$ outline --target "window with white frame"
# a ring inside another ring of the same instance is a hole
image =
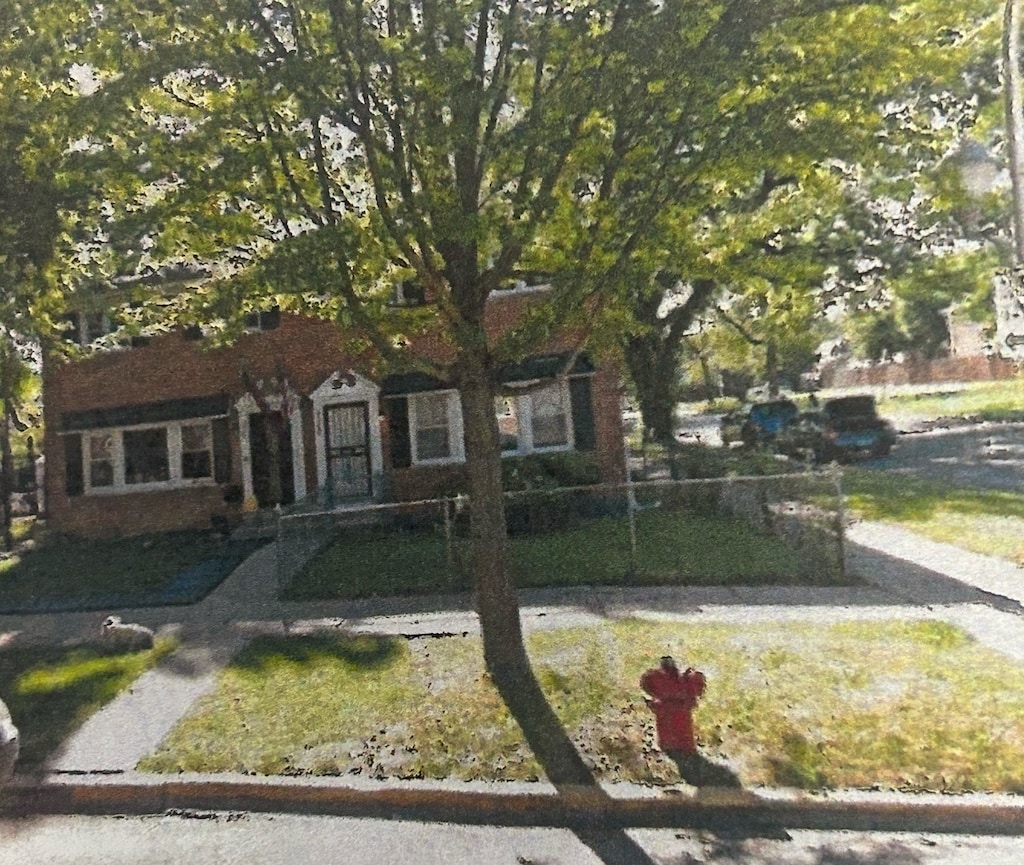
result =
[[[496,412],[503,454],[523,454],[544,450],[566,449],[571,446],[572,438],[570,405],[567,382],[559,381],[547,386],[536,388],[521,394],[500,396],[496,401]]]
[[[529,394],[532,441],[532,449],[536,449],[566,447],[569,443],[569,417],[567,391],[564,382],[559,382]]]
[[[213,477],[213,448],[211,424],[207,421],[185,424],[181,426],[181,473],[183,479],[207,479]]]
[[[168,432],[166,427],[154,427],[136,430],[123,430],[122,435],[122,442],[124,457],[124,481],[126,485],[135,485],[166,482],[170,479],[170,459],[168,451]]]
[[[502,452],[507,452],[511,453],[518,452],[520,446],[519,413],[517,406],[517,398],[512,396],[498,396],[496,400],[496,413]]]
[[[89,485],[93,488],[113,487],[115,474],[115,445],[114,434],[107,432],[89,433],[84,444],[86,451]]]
[[[463,457],[459,403],[456,391],[436,391],[417,394],[409,398],[412,459],[413,463],[445,462],[460,461]]]
[[[214,470],[213,433],[210,419],[192,419],[158,425],[93,431],[83,435],[82,448],[86,465],[85,478],[86,492],[114,492],[140,489],[172,487],[213,480]]]

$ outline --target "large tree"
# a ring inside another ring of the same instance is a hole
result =
[[[684,345],[697,331],[694,323],[724,308],[726,320],[739,321],[765,359],[765,376],[771,379],[775,349],[784,348],[786,324],[797,330],[841,295],[863,289],[865,261],[884,260],[886,273],[900,268],[900,260],[929,253],[915,238],[898,238],[867,213],[867,199],[904,203],[920,199],[936,205],[935,183],[928,177],[972,124],[979,106],[997,99],[998,10],[985,3],[866,4],[776,21],[727,63],[697,63],[679,95],[695,104],[687,136],[685,190],[664,236],[665,258],[652,263],[661,269],[638,275],[629,287],[638,324],[626,344],[626,354],[650,437],[668,441],[673,437],[672,410]],[[680,280],[663,280],[667,272]]]

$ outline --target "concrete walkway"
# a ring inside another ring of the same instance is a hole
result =
[[[133,790],[149,790],[137,802],[154,802],[155,789],[165,796],[169,781],[134,772],[138,760],[152,751],[195,701],[214,688],[219,671],[248,639],[259,633],[298,633],[325,628],[386,634],[420,635],[476,632],[479,625],[467,595],[298,604],[277,601],[276,544],[267,545],[250,557],[201,603],[188,607],[118,611],[128,620],[140,621],[180,637],[181,647],[88,721],[49,762],[47,780],[74,798],[70,782],[93,784],[95,793],[81,793],[96,807],[96,797],[111,796],[119,802]],[[941,618],[961,626],[982,643],[1024,661],[1024,571],[1009,563],[922,539],[913,533],[876,523],[856,523],[848,533],[847,564],[850,572],[867,580],[869,586],[833,588],[781,587],[614,588],[533,590],[520,593],[524,630],[598,624],[627,616],[680,621],[837,621],[872,618]],[[0,617],[0,642],[71,642],[97,632],[103,613]],[[350,779],[266,779],[261,789],[287,790],[310,789],[314,800],[329,786],[351,788]],[[262,786],[251,779],[218,777],[192,780],[224,793],[224,783]],[[1019,820],[1022,815],[1012,803],[1006,813]],[[651,795],[639,788],[628,795]]]

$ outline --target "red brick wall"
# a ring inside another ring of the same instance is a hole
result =
[[[59,532],[94,534],[116,531],[126,535],[162,529],[209,527],[211,515],[238,515],[238,506],[223,503],[224,486],[68,498],[65,492],[65,458],[61,413],[223,394],[235,400],[244,394],[243,369],[256,381],[286,374],[295,389],[307,394],[337,369],[367,365],[344,354],[343,334],[330,322],[284,315],[277,329],[243,336],[231,346],[211,349],[206,341],[188,340],[178,333],[157,338],[143,348],[99,353],[77,360],[48,359],[44,367],[45,452],[47,456],[47,521]],[[241,485],[241,468],[236,419],[232,414],[232,484]],[[306,443],[308,489],[317,486],[311,422]]]
[[[211,515],[239,515],[239,506],[223,502],[224,485],[135,493],[67,497],[65,490],[65,459],[61,415],[66,412],[108,408],[223,394],[233,401],[244,394],[243,369],[256,381],[286,374],[295,390],[306,396],[336,370],[354,368],[372,376],[368,357],[353,358],[345,353],[346,337],[332,322],[282,315],[278,329],[244,336],[231,346],[211,349],[206,341],[189,341],[178,333],[156,338],[147,347],[103,353],[72,361],[49,359],[44,366],[46,482],[47,517],[57,531],[90,535],[114,532],[128,534],[158,530],[209,526]],[[592,377],[598,459],[604,481],[619,482],[624,476],[619,384],[616,373],[602,370]],[[389,449],[384,441],[384,465],[388,498],[402,500],[430,497],[458,486],[462,470],[459,466],[423,467],[391,471]],[[313,410],[305,398],[302,403],[307,490],[317,489]],[[488,326],[494,333],[514,320],[524,304],[538,295],[515,295],[496,303]],[[232,484],[241,485],[241,468],[236,417],[231,413]],[[571,348],[569,339],[554,341],[545,351]],[[437,342],[432,351],[444,354]]]

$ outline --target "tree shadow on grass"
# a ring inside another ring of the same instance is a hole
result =
[[[398,657],[403,640],[397,637],[369,635],[350,635],[342,639],[330,634],[310,634],[300,638],[271,636],[260,636],[248,643],[233,660],[233,666],[250,671],[264,671],[283,664],[303,666],[319,661],[328,660],[341,661],[347,666],[363,670],[384,669]]]
[[[21,743],[17,772],[24,773],[39,769],[50,755],[95,711],[113,699],[148,667],[154,652],[159,653],[166,650],[160,647],[149,652],[111,654],[101,645],[85,645],[76,647],[38,647],[8,648],[0,652],[0,699],[4,700],[19,731]]]
[[[584,793],[585,806],[570,815],[568,827],[582,843],[592,850],[605,865],[655,865],[653,861],[642,847],[621,828],[600,826],[600,816],[612,799],[599,785],[593,773],[582,759],[543,692],[529,663],[514,670],[491,671],[493,682],[550,782],[568,802]]]

